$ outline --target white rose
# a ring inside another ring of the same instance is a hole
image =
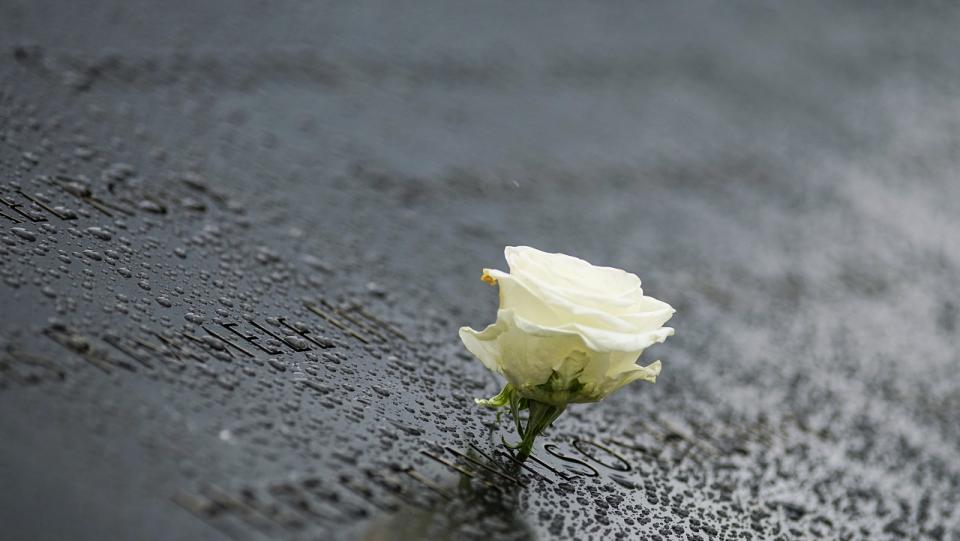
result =
[[[484,269],[482,280],[500,287],[500,304],[496,322],[479,332],[469,327],[461,327],[459,335],[464,344],[488,369],[504,376],[509,383],[497,397],[478,403],[495,407],[506,405],[511,400],[526,399],[561,409],[567,404],[600,400],[634,380],[655,381],[661,367],[659,360],[643,367],[635,364],[644,349],[671,336],[675,330],[663,326],[676,311],[668,304],[643,294],[640,279],[634,274],[615,268],[595,266],[581,259],[561,254],[553,254],[522,246],[504,248],[510,272]]]

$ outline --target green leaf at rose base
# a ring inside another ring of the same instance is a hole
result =
[[[488,399],[474,399],[477,404],[488,408],[498,409],[509,405],[521,442],[510,447],[516,448],[521,459],[530,455],[535,439],[561,415],[566,407],[566,400],[576,396],[584,386],[577,377],[564,381],[560,374],[554,371],[546,382],[536,386],[537,390],[559,399],[560,403],[548,403],[523,397],[520,391],[510,383],[506,384],[500,393]],[[519,413],[524,410],[529,410],[525,427]],[[502,412],[498,411],[497,420],[499,421]]]

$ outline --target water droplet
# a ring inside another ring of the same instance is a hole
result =
[[[112,233],[108,230],[104,228],[93,226],[95,227],[89,227],[85,230],[92,235],[102,240],[107,241],[111,240],[113,237]]]
[[[11,227],[11,232],[22,239],[29,241],[35,241],[37,238],[35,234],[23,228],[19,227]]]

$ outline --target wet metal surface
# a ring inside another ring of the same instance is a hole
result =
[[[494,5],[466,8],[442,2],[406,7],[362,3],[280,6],[253,2],[8,2],[0,4],[0,522],[12,539],[470,539],[804,539],[960,539],[960,388],[957,329],[960,312],[960,201],[956,9],[828,4],[577,7]],[[498,391],[498,382],[458,344],[457,327],[485,325],[497,294],[479,280],[480,268],[502,266],[502,247],[524,243],[637,272],[651,294],[676,306],[675,337],[644,355],[664,362],[657,385],[634,384],[600,404],[575,406],[539,440],[532,459],[518,464],[501,444],[512,428],[472,402]]]

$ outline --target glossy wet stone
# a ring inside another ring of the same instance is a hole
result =
[[[955,84],[956,12],[823,6],[611,7],[607,10],[505,5],[468,13],[443,3],[404,9],[358,3],[281,9],[258,4],[100,4],[95,8],[15,1],[0,14],[0,228],[0,523],[17,538],[657,539],[958,538],[960,407],[956,370],[958,283]],[[517,464],[500,442],[514,438],[511,425],[472,403],[499,390],[498,382],[461,348],[455,329],[488,324],[497,295],[478,279],[482,268],[500,265],[505,244],[529,244],[637,272],[653,295],[675,305],[677,336],[644,356],[665,363],[657,385],[634,384],[599,405],[575,406],[539,440],[532,460]]]

